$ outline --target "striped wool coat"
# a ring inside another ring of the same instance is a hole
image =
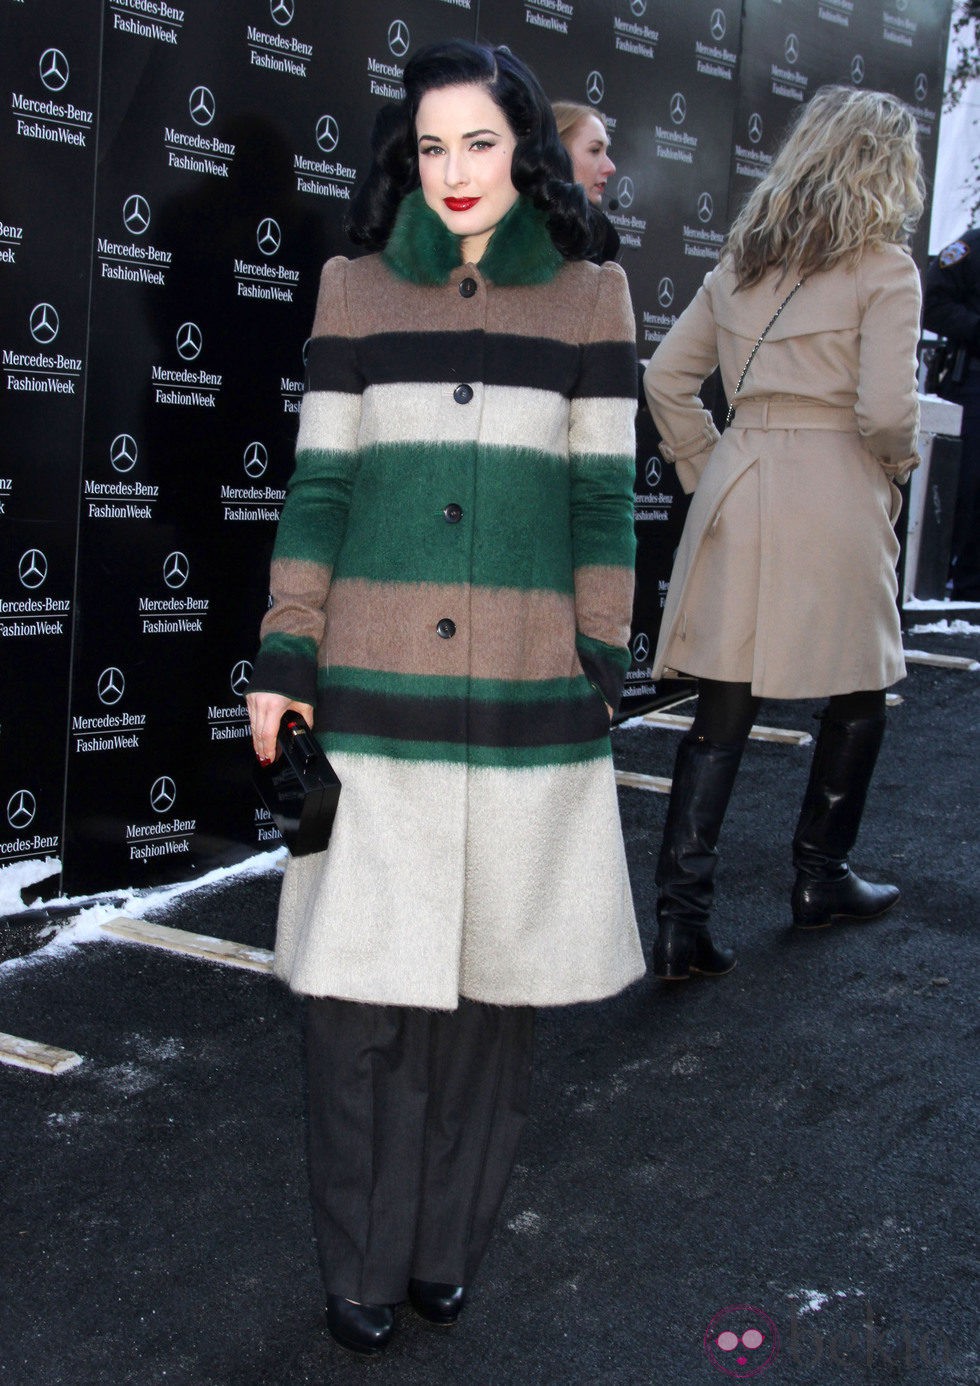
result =
[[[336,257],[323,268],[292,480],[272,558],[272,596],[252,686],[316,704],[315,729],[344,785],[329,850],[288,862],[280,909],[275,970],[299,993],[453,1010],[461,996],[488,1003],[546,1005],[602,998],[643,974],[618,812],[605,704],[617,702],[627,662],[634,544],[632,527],[634,320],[622,270],[561,260],[539,214],[522,198],[500,224],[478,266],[459,264],[458,242],[415,192],[404,201],[386,252],[352,262]]]

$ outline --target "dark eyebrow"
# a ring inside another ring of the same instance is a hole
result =
[[[464,133],[462,139],[471,139],[479,135],[491,135],[500,138],[500,132],[488,128]],[[420,144],[423,140],[431,140],[437,142],[443,142],[439,136],[428,134],[421,134],[417,137]]]

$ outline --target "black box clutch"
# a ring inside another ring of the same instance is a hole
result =
[[[325,850],[328,845],[342,785],[302,715],[288,709],[281,718],[276,759],[267,767],[255,762],[253,773],[254,784],[291,854],[301,856]]]

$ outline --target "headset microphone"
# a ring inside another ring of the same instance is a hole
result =
[[[613,212],[617,211],[619,207],[619,203],[617,199],[614,198],[609,201],[608,206],[609,211]]]

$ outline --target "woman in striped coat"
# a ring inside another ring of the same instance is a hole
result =
[[[607,727],[627,666],[633,555],[634,321],[623,271],[585,262],[594,230],[537,80],[509,51],[454,42],[421,51],[405,67],[406,100],[378,119],[371,175],[352,208],[351,237],[379,254],[328,262],[322,276],[293,476],[273,555],[272,599],[249,697],[256,754],[271,758],[280,712],[296,706],[310,718],[344,785],[329,850],[288,863],[279,916],[275,969],[307,1001],[312,1194],[332,1334],[348,1348],[377,1353],[392,1336],[392,1305],[406,1298],[429,1322],[454,1323],[502,1199],[526,1110],[533,1008],[608,997],[643,974],[617,806]]]

